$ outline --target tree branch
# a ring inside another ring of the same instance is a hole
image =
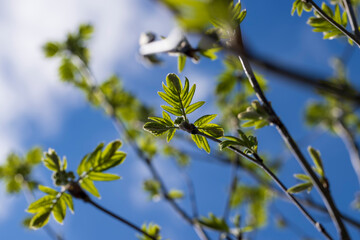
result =
[[[357,19],[356,18],[355,13],[350,0],[343,0],[343,2],[345,9],[347,13],[351,28],[358,40],[359,38],[360,40],[360,35],[359,28],[357,23]]]
[[[360,149],[356,141],[354,136],[350,130],[346,125],[344,121],[340,118],[339,118],[336,123],[335,125],[335,129],[337,133],[340,137],[346,146],[350,155],[350,159],[352,164],[352,166],[357,176],[360,185]]]
[[[254,163],[259,167],[265,171],[269,177],[271,177],[273,180],[285,194],[289,199],[300,211],[309,221],[314,227],[328,239],[332,239],[332,238],[323,226],[313,218],[301,204],[292,194],[288,192],[286,187],[276,175],[264,164],[262,159],[255,153],[254,152],[253,157],[252,157],[244,153],[240,150],[232,146],[228,147],[226,147],[241,156],[243,156]],[[223,142],[222,141],[218,139],[201,132],[198,131],[196,134],[197,134],[215,142],[219,143]]]
[[[240,27],[237,27],[235,35],[235,39],[233,39],[233,45],[235,49],[239,49],[239,58],[242,64],[244,70],[248,78],[250,83],[254,90],[258,99],[263,105],[268,113],[270,118],[270,122],[274,124],[284,140],[290,148],[299,163],[303,169],[312,180],[313,184],[320,194],[321,197],[326,206],[331,217],[337,229],[341,239],[345,240],[350,239],[348,233],[344,224],[343,223],[338,210],[328,190],[324,188],[310,165],[302,153],[294,140],[283,123],[273,109],[270,103],[265,96],[254,74],[250,64],[247,59],[245,55],[242,54],[243,49],[245,49],[242,42],[242,38],[241,34]]]
[[[157,240],[158,238],[149,234],[134,224],[110,211],[104,208],[89,198],[85,201],[84,199],[84,201],[92,205],[96,208],[114,218],[128,226],[132,228],[138,232],[148,237],[153,240]]]

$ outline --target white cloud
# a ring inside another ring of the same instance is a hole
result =
[[[101,79],[108,76],[118,67],[124,71],[137,71],[129,64],[122,66],[115,66],[117,62],[127,63],[130,57],[133,63],[137,49],[137,39],[140,32],[150,29],[157,30],[164,27],[165,31],[169,30],[172,23],[167,12],[154,4],[150,5],[140,0],[135,1],[127,0],[120,1],[114,0],[104,2],[81,0],[76,1],[66,0],[59,2],[40,0],[31,1],[23,0],[13,0],[9,1],[1,1],[0,30],[5,37],[0,38],[0,138],[1,142],[0,155],[1,160],[8,151],[21,149],[22,144],[27,134],[34,134],[34,130],[28,129],[35,126],[37,135],[46,136],[57,132],[62,121],[62,116],[67,109],[73,109],[81,103],[82,96],[75,90],[58,81],[57,72],[57,61],[45,59],[40,48],[46,41],[51,40],[63,39],[66,33],[75,29],[78,24],[86,22],[94,23],[96,29],[94,38],[91,43],[94,73]]]
[[[60,129],[64,115],[69,111],[78,107],[84,102],[82,94],[58,80],[57,71],[58,61],[51,59],[45,59],[41,50],[42,45],[47,41],[64,39],[67,32],[72,31],[81,23],[92,23],[95,27],[95,35],[90,45],[92,52],[94,74],[100,78],[107,77],[118,68],[122,71],[139,71],[138,67],[133,67],[129,62],[134,62],[137,49],[138,37],[141,32],[146,30],[163,31],[169,31],[173,23],[165,10],[153,4],[145,3],[141,0],[110,0],[105,2],[99,1],[77,0],[50,1],[46,0],[9,0],[0,2],[0,31],[3,35],[0,39],[0,164],[10,151],[26,151],[23,146],[35,144],[31,142],[32,136],[43,137],[55,136]],[[8,208],[10,200],[1,193],[0,198],[1,206],[0,213],[0,220],[5,218],[3,209]],[[116,66],[119,62],[127,65]]]

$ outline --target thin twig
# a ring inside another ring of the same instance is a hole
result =
[[[313,8],[317,11],[319,15],[325,19],[327,21],[341,32],[350,39],[357,44],[358,47],[360,47],[360,39],[359,39],[353,34],[348,31],[342,26],[335,21],[322,10],[313,0],[303,0],[307,3],[311,4]]]
[[[352,165],[353,168],[357,176],[359,182],[360,184],[360,152],[359,145],[358,145],[354,136],[350,130],[342,119],[338,119],[335,125],[335,129],[337,133],[341,138],[345,144],[349,152]]]
[[[193,218],[198,219],[199,215],[198,206],[197,208],[196,194],[194,184],[192,180],[189,176],[185,171],[185,169],[180,169],[181,172],[184,177],[189,193],[190,204],[191,204]]]
[[[310,165],[300,150],[297,144],[292,137],[285,126],[280,119],[273,109],[270,103],[265,96],[257,80],[250,64],[245,56],[241,54],[241,50],[244,49],[240,28],[241,27],[237,27],[235,35],[234,46],[240,50],[239,58],[250,83],[256,94],[258,99],[262,103],[266,110],[269,116],[270,122],[275,125],[278,131],[284,140],[290,148],[297,160],[303,169],[312,180],[313,184],[320,194],[321,197],[326,206],[331,217],[337,229],[341,239],[345,240],[350,239],[348,233],[344,224],[343,223],[338,210],[334,202],[328,189],[325,189]]]
[[[232,164],[232,168],[231,181],[230,188],[228,192],[228,196],[225,207],[223,215],[223,219],[227,219],[229,215],[231,206],[231,198],[234,193],[235,192],[238,180],[237,172],[239,167],[239,161],[237,158]],[[237,155],[236,155],[237,157],[239,156]]]
[[[127,220],[104,208],[89,198],[84,202],[86,202],[92,205],[103,212],[116,219],[140,233],[147,236],[148,237],[153,240],[157,240],[158,238],[153,236],[139,228],[139,227]]]
[[[323,234],[327,239],[332,239],[331,237],[324,227],[310,215],[307,211],[301,204],[292,194],[288,192],[286,187],[278,177],[264,164],[262,159],[255,153],[254,152],[253,157],[252,157],[244,153],[240,150],[234,147],[230,146],[231,147],[226,147],[231,150],[237,154],[245,157],[249,160],[256,164],[257,166],[261,168],[266,172],[268,176],[272,178],[290,200],[319,232]],[[219,143],[223,142],[222,141],[218,139],[201,132],[199,132],[195,133],[215,142]]]
[[[343,0],[343,2],[346,12],[347,13],[351,28],[358,40],[359,38],[360,40],[360,34],[358,25],[354,10],[350,0]]]

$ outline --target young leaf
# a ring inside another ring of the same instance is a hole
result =
[[[173,199],[179,199],[184,197],[184,193],[182,191],[178,190],[171,190],[168,192],[168,196]]]
[[[312,187],[313,186],[312,182],[304,182],[306,183],[301,183],[292,187],[287,190],[290,193],[297,193],[307,190],[309,191]]]
[[[113,174],[98,172],[93,172],[95,171],[88,173],[88,179],[95,181],[111,181],[120,179],[120,176]]]
[[[200,221],[201,224],[210,228],[220,231],[225,232],[229,232],[230,229],[229,228],[224,219],[216,217],[213,213],[209,213],[209,217],[208,218],[204,217],[201,218]]]
[[[171,128],[168,133],[167,136],[167,142],[171,142],[170,141],[173,137],[176,131],[176,128]]]
[[[38,229],[41,228],[47,224],[49,220],[50,215],[50,211],[44,210],[39,212],[34,216],[32,218],[30,222],[30,228],[34,229]]]
[[[310,146],[308,147],[308,151],[315,165],[315,168],[318,173],[321,177],[324,177],[324,170],[322,160],[320,156],[320,152],[316,150]]]
[[[180,74],[183,70],[185,66],[186,62],[186,55],[182,54],[179,54],[178,59],[178,71]]]
[[[145,130],[151,133],[156,136],[161,136],[161,135],[166,133],[167,131],[171,129],[171,128],[167,126],[157,122],[148,122],[143,126],[144,130]]]
[[[191,113],[205,104],[205,102],[204,101],[200,101],[198,102],[197,102],[193,104],[189,105],[189,107],[187,107],[185,112],[186,114],[190,114]]]
[[[60,171],[61,169],[61,164],[60,159],[57,154],[53,149],[49,149],[47,153],[45,153],[45,157],[43,161],[45,166],[50,170],[53,171]]]
[[[98,198],[100,198],[100,195],[92,180],[88,179],[89,178],[85,178],[80,180],[80,186],[87,191],[93,195]]]
[[[38,187],[40,191],[41,191],[47,194],[56,196],[58,193],[57,191],[49,187],[43,186],[44,185],[39,185]]]
[[[52,211],[54,218],[57,222],[62,223],[66,215],[66,204],[63,198],[59,198],[57,202],[54,205]]]
[[[194,125],[198,127],[201,127],[207,124],[208,123],[210,123],[217,115],[215,114],[211,114],[213,115],[205,115],[201,117],[194,122]]]

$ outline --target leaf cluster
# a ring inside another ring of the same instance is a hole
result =
[[[110,143],[104,148],[104,144],[102,143],[97,146],[94,151],[84,156],[77,169],[77,173],[79,176],[79,182],[81,187],[96,197],[100,197],[99,193],[93,182],[94,181],[111,181],[120,179],[121,178],[117,175],[103,172],[118,165],[122,164],[125,159],[126,155],[124,152],[118,151],[122,143],[118,140]]]
[[[257,153],[258,143],[257,138],[253,136],[247,136],[244,132],[239,129],[237,130],[240,137],[226,136],[224,136],[227,140],[221,142],[220,145],[220,150],[222,150],[230,146],[239,146],[245,148],[244,152],[247,154],[252,154]]]
[[[29,224],[30,228],[35,229],[41,228],[47,224],[49,220],[51,213],[57,222],[62,223],[66,215],[66,210],[68,207],[72,213],[74,210],[73,203],[71,195],[63,191],[59,192],[51,188],[39,185],[39,190],[47,194],[41,198],[30,204],[27,210],[27,212],[34,214]]]
[[[202,106],[206,102],[201,101],[191,104],[196,88],[195,84],[190,87],[189,81],[186,77],[184,87],[177,75],[172,73],[167,75],[166,80],[166,85],[163,83],[164,92],[158,92],[159,96],[171,106],[162,105],[161,106],[166,112],[163,111],[163,117],[148,117],[152,121],[145,124],[143,128],[154,135],[159,136],[167,133],[167,141],[169,142],[173,137],[177,129],[180,129],[191,133],[192,138],[198,147],[209,153],[210,149],[209,145],[205,137],[196,134],[199,132],[204,133],[216,138],[223,136],[223,129],[216,124],[210,123],[217,115],[205,115],[196,120],[194,124],[190,124],[187,115],[193,112]],[[176,120],[172,122],[172,120],[167,112],[177,116]]]
[[[313,161],[314,165],[313,170],[319,175],[320,179],[320,181],[326,189],[328,186],[327,179],[326,179],[322,160],[320,156],[320,152],[309,146],[308,151]],[[302,181],[302,183],[296,185],[288,189],[289,194],[290,193],[297,193],[302,192],[306,190],[308,191],[308,193],[312,190],[313,184],[312,180],[311,179],[308,175],[304,174],[295,174],[294,177]]]
[[[68,208],[73,212],[74,210],[72,197],[73,193],[68,189],[79,181],[81,187],[97,197],[100,197],[99,193],[92,181],[110,181],[119,179],[120,177],[114,174],[104,173],[103,172],[120,164],[124,161],[126,154],[117,150],[121,145],[121,141],[113,141],[104,148],[104,144],[99,144],[94,151],[86,155],[82,160],[77,169],[78,176],[78,181],[74,182],[75,177],[72,171],[67,171],[67,161],[65,157],[61,160],[55,151],[51,149],[46,153],[43,159],[43,164],[50,170],[54,172],[52,176],[55,186],[61,186],[61,191],[58,191],[49,187],[39,185],[39,190],[45,193],[46,195],[30,204],[27,210],[30,213],[34,214],[31,219],[29,225],[31,228],[36,229],[43,227],[48,223],[50,215],[52,214],[55,220],[62,223],[66,215],[66,209]],[[69,194],[65,192],[69,190]]]
[[[224,232],[228,232],[230,231],[229,227],[226,222],[223,218],[216,217],[213,213],[209,213],[208,217],[201,217],[201,219],[199,221],[201,224],[209,228],[219,231]]]
[[[250,120],[243,124],[242,123],[242,127],[250,127],[254,126],[256,130],[265,126],[269,125],[270,121],[269,120],[269,116],[264,107],[256,100],[254,100],[251,104],[251,106],[247,107],[246,111],[242,112],[238,114],[238,118],[241,120]]]
[[[0,166],[0,180],[3,180],[6,186],[6,191],[9,193],[17,193],[21,191],[24,187],[29,189],[31,192],[37,185],[37,181],[34,180],[31,175],[33,168],[37,166],[41,162],[42,156],[42,150],[38,147],[36,147],[30,150],[29,150],[27,154],[23,157],[20,156],[14,153],[8,155],[5,162]]]
[[[161,240],[162,238],[160,234],[160,230],[161,230],[160,226],[151,222],[148,224],[143,224],[141,228],[144,232],[148,233],[150,236],[154,236],[156,240]],[[144,235],[142,235],[137,237],[139,238],[137,239],[142,240],[152,240],[154,239],[150,239],[148,236]]]
[[[326,20],[319,15],[320,14],[315,11],[314,12],[314,17],[309,18],[307,23],[314,28],[313,31],[316,32],[322,32],[324,36],[322,37],[325,39],[333,39],[344,35],[342,32]],[[332,10],[327,4],[323,2],[321,8],[327,15],[340,25],[346,28],[347,24],[347,15],[345,11],[341,14],[339,4],[335,5],[335,11]]]
[[[303,11],[304,10],[308,12],[310,12],[312,9],[312,5],[301,0],[296,0],[293,4],[291,12],[291,16],[292,15],[297,11],[298,16],[301,16]]]

